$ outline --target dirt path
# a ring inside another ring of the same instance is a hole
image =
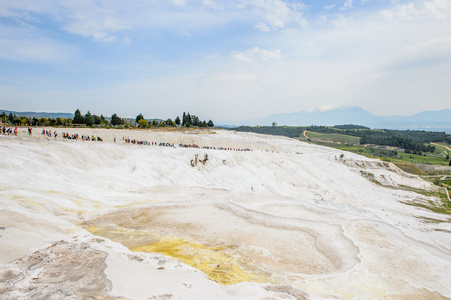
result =
[[[432,144],[445,147],[446,148],[450,151],[451,151],[451,148],[447,147],[447,146],[435,143],[431,142],[431,144]]]

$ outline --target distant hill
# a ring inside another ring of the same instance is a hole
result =
[[[444,131],[451,134],[451,109],[447,109],[438,111],[426,111],[410,116],[378,116],[370,113],[357,106],[352,106],[348,107],[340,107],[336,109],[325,111],[315,110],[311,112],[300,112],[275,114],[265,118],[236,122],[237,124],[223,122],[225,125],[270,126],[274,121],[280,126],[284,125],[291,126],[301,126],[318,125],[329,126],[345,124],[356,124],[366,126],[372,128],[377,128],[413,130]]]
[[[75,114],[71,113],[59,113],[39,112],[23,112],[4,110],[0,110],[0,114],[4,112],[8,115],[11,113],[14,115],[35,118],[52,118],[56,119],[57,118],[73,118]]]

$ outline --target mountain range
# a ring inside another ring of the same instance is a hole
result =
[[[274,114],[265,118],[249,120],[233,123],[225,124],[231,126],[231,125],[262,126],[271,126],[274,121],[277,125],[298,126],[321,125],[328,126],[348,124],[363,125],[371,128],[390,129],[441,131],[451,133],[451,109],[447,109],[436,111],[424,111],[417,114],[406,116],[397,115],[387,116],[381,116],[375,115],[357,106],[347,106],[325,111],[315,110],[311,112],[307,112],[303,111],[299,112]]]
[[[60,113],[40,112],[23,112],[4,110],[0,110],[0,114],[4,112],[8,115],[11,113],[14,115],[35,118],[73,118],[75,114],[71,113]]]

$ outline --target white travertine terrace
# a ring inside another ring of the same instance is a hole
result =
[[[395,299],[403,298],[438,299],[451,297],[451,215],[422,208],[429,205],[441,206],[438,197],[419,193],[423,191],[435,192],[437,188],[418,177],[403,172],[391,164],[336,150],[304,143],[288,138],[220,130],[179,132],[172,131],[85,129],[58,129],[58,138],[42,136],[37,128],[30,138],[24,128],[19,130],[19,136],[0,136],[0,298],[63,298],[92,296],[107,299]],[[250,152],[124,144],[122,137],[157,142],[231,148],[250,148]],[[99,136],[105,141],[97,142],[61,139],[61,131]],[[191,166],[196,154],[200,159],[208,155],[206,162]]]

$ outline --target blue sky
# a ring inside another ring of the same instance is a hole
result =
[[[220,121],[253,119],[277,113],[303,111],[357,105],[375,114],[386,115],[409,115],[425,110],[451,109],[451,0],[404,1],[400,0],[289,1],[275,0],[130,0],[126,1],[112,0],[1,0],[0,5],[0,108],[21,111],[73,112],[78,108],[98,114],[133,117],[141,113],[148,118],[173,118],[187,110],[203,118]]]

